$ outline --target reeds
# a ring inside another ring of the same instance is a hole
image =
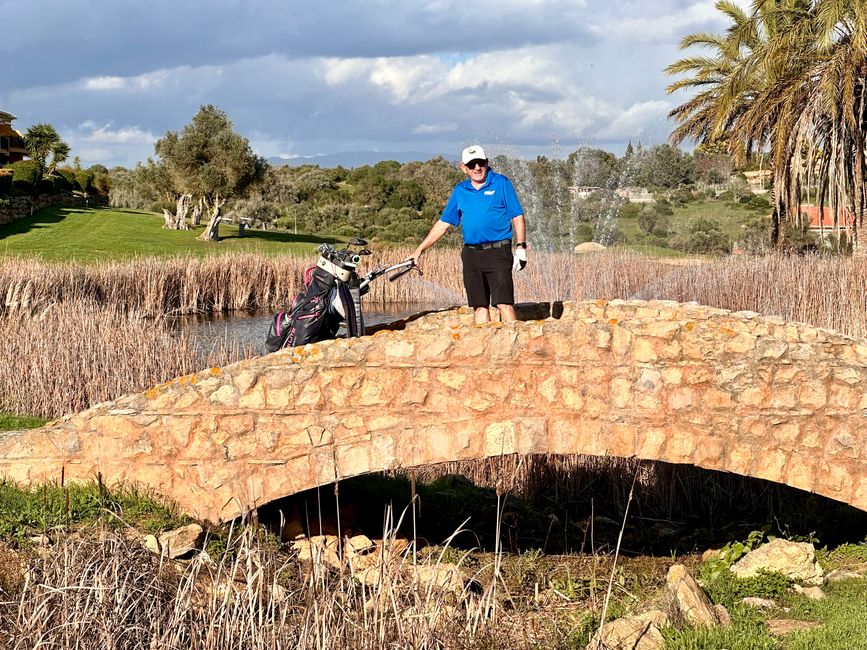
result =
[[[466,589],[458,594],[412,580],[413,556],[395,555],[381,557],[373,579],[359,580],[350,567],[340,571],[317,562],[300,564],[295,557],[261,542],[253,527],[245,527],[234,539],[230,531],[229,551],[214,560],[204,552],[184,564],[167,563],[121,535],[102,534],[101,541],[96,533],[65,539],[32,563],[17,594],[0,594],[0,633],[10,640],[9,649],[37,648],[152,650],[220,650],[239,647],[246,650],[311,649],[448,648],[505,647],[508,626],[490,627],[484,595],[478,596]],[[433,553],[425,566],[437,569],[440,557]]]
[[[253,353],[223,339],[208,352],[200,348],[191,336],[171,329],[163,318],[153,319],[126,312],[115,306],[100,305],[88,300],[73,300],[44,307],[35,314],[13,311],[0,320],[0,411],[51,417],[82,410],[93,404],[145,389],[158,383],[208,367],[222,365],[248,356]]]
[[[575,298],[661,299],[688,302],[737,311],[746,310],[834,330],[858,338],[867,337],[867,258],[771,255],[760,257],[734,256],[714,259],[666,260],[629,254],[607,252],[587,256],[577,264]]]
[[[867,336],[867,258],[800,256],[731,257],[712,259],[668,260],[624,252],[607,252],[583,255],[531,251],[528,269],[516,274],[516,299],[520,302],[589,299],[665,299],[736,310],[750,310],[832,329],[857,337]],[[51,264],[34,260],[3,259],[0,263],[0,310],[36,312],[56,303],[86,299],[144,316],[223,312],[238,310],[276,310],[288,306],[301,289],[304,270],[315,263],[315,258],[277,257],[253,254],[233,254],[202,258],[144,258],[136,261],[88,265],[69,263]],[[369,303],[420,303],[444,306],[464,303],[459,251],[437,247],[427,252],[420,262],[425,276],[407,275],[397,281],[376,280],[365,300]],[[391,249],[362,260],[362,275],[378,264],[388,265],[409,257],[411,249]]]

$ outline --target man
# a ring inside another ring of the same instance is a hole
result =
[[[522,270],[527,262],[526,228],[523,211],[510,179],[489,169],[487,156],[481,146],[473,145],[463,150],[461,157],[461,170],[469,177],[454,188],[442,215],[411,256],[416,262],[425,250],[434,244],[453,226],[461,225],[464,244],[462,251],[463,278],[469,305],[474,311],[474,323],[490,322],[489,304],[496,306],[502,322],[515,320],[512,270]],[[516,247],[514,257],[511,250],[513,233]]]

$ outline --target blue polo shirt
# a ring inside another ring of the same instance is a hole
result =
[[[476,190],[469,179],[464,180],[455,187],[444,209],[440,220],[454,226],[461,225],[464,244],[479,244],[509,239],[512,237],[512,219],[523,214],[523,210],[512,184],[508,178],[489,169],[484,184]]]

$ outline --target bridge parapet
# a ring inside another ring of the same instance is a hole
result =
[[[812,491],[867,510],[867,341],[747,312],[736,313],[689,304],[633,301],[590,301],[555,305],[555,317],[473,326],[467,308],[429,314],[403,323],[404,329],[296,348],[187,376],[50,423],[44,428],[0,440],[0,473],[23,483],[59,479],[62,467],[67,479],[88,480],[100,473],[105,480],[142,483],[173,499],[194,516],[215,521],[228,519],[254,506],[322,484],[368,472],[516,453],[613,455],[683,463],[765,479]]]

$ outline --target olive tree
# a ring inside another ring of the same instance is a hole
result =
[[[234,131],[232,123],[225,112],[212,105],[201,106],[191,121],[180,133],[169,131],[155,145],[156,154],[165,165],[178,196],[201,201],[209,214],[209,221],[200,238],[206,240],[215,240],[221,209],[229,199],[240,196],[255,181],[262,177],[267,165],[263,158],[253,153],[248,140]]]

